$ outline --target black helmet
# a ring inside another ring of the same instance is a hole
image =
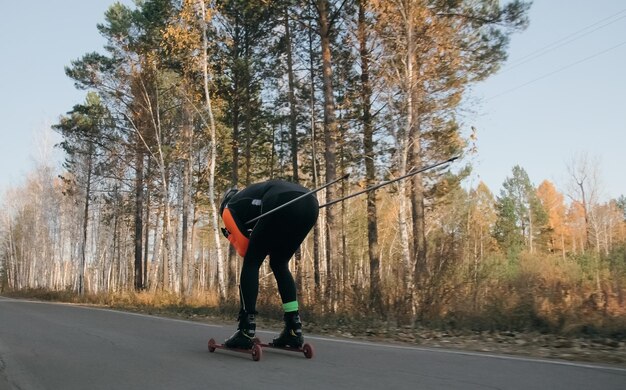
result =
[[[239,191],[236,186],[233,186],[225,191],[224,196],[223,194],[222,200],[220,206],[220,215],[222,215],[224,210],[224,209],[233,196]]]

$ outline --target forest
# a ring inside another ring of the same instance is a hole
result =
[[[506,59],[509,39],[527,27],[530,2],[473,0],[137,0],[134,7],[113,3],[96,27],[107,43],[103,50],[69,60],[65,72],[78,89],[86,91],[85,99],[61,114],[52,129],[63,138],[58,146],[66,156],[61,170],[43,163],[3,196],[0,211],[0,291],[65,291],[78,295],[174,296],[180,302],[195,301],[207,306],[237,305],[240,259],[220,232],[219,204],[224,190],[270,179],[285,179],[313,189],[350,175],[316,194],[321,205],[455,157],[459,159],[321,209],[317,224],[291,262],[304,312],[381,320],[401,324],[429,324],[477,329],[537,329],[558,332],[626,332],[626,197],[602,200],[597,163],[581,154],[567,168],[571,186],[560,189],[547,180],[535,185],[522,166],[514,166],[497,194],[483,183],[470,181],[477,137],[461,114],[470,87],[494,75]],[[268,264],[261,270],[261,304],[279,307],[279,300]]]

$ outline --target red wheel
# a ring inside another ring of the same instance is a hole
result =
[[[303,345],[303,351],[304,355],[307,359],[311,359],[314,355],[314,351],[313,346],[307,343]]]
[[[216,343],[214,339],[211,338],[208,342],[208,348],[211,353],[215,351],[216,347],[215,348]]]
[[[261,344],[261,340],[257,337],[254,337],[256,338],[252,338],[254,339],[252,340],[254,344]]]
[[[252,354],[252,358],[254,361],[258,361],[261,359],[262,355],[262,349],[259,345],[255,343],[253,347],[251,352]]]

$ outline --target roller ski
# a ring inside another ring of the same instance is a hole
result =
[[[314,355],[314,350],[312,345],[308,343],[305,343],[302,335],[302,326],[298,312],[285,313],[284,318],[285,322],[285,326],[279,337],[272,340],[272,342],[266,344],[261,342],[258,338],[254,339],[255,343],[261,347],[278,349],[293,352],[302,352],[307,359],[311,359]]]
[[[314,349],[312,345],[308,343],[304,343],[301,347],[296,347],[275,345],[273,342],[267,343],[263,343],[257,338],[255,341],[257,346],[265,348],[269,348],[287,351],[303,353],[306,358],[309,359],[313,358],[314,354]]]
[[[255,329],[256,331],[255,315],[241,312],[239,316],[239,323],[237,331],[228,339],[222,344],[217,343],[214,339],[210,339],[208,343],[209,352],[213,353],[216,349],[220,349],[250,354],[253,360],[256,361],[260,360],[262,355],[262,346],[255,342]]]
[[[254,344],[250,349],[236,348],[231,348],[223,344],[218,344],[212,337],[208,342],[208,348],[210,353],[215,352],[216,349],[220,349],[224,350],[237,352],[242,353],[250,354],[254,361],[259,361],[262,356],[262,349],[260,344]]]

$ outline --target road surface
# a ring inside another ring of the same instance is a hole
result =
[[[233,333],[233,325],[229,327],[64,304],[44,303],[0,298],[0,390],[82,389],[297,389],[562,389],[566,390],[585,389],[626,389],[626,369],[618,367],[414,347],[307,336],[307,341],[315,346],[316,356],[309,361],[301,354],[265,349],[261,360],[255,363],[249,355],[228,351],[207,352],[207,340],[212,337],[221,341]],[[269,341],[274,334],[258,331],[258,337]]]

